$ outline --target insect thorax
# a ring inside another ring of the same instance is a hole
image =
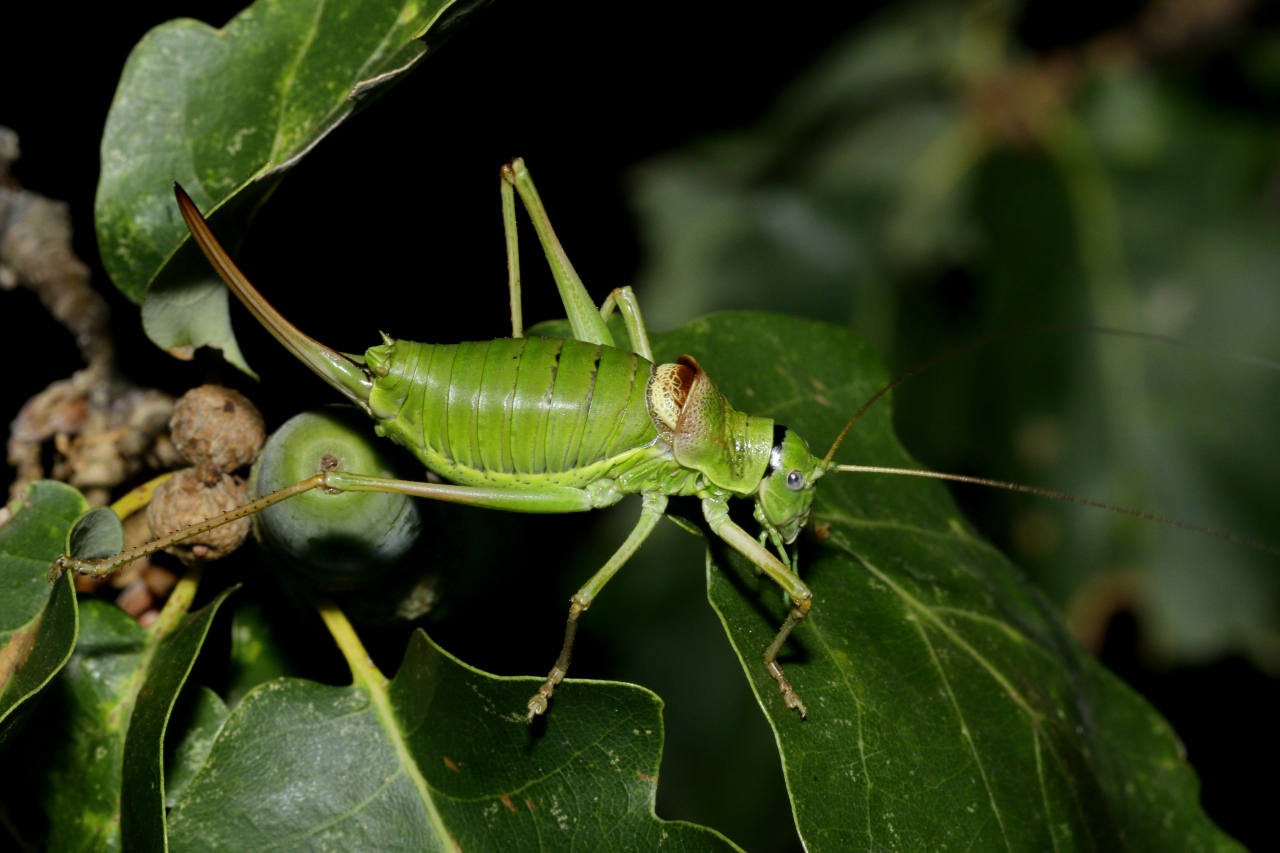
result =
[[[755,492],[768,466],[773,443],[774,423],[770,418],[750,416],[735,409],[693,358],[686,355],[674,363],[656,365],[648,394],[651,414],[662,439],[670,445],[674,458],[684,467],[699,471],[708,483],[734,494],[745,496]]]

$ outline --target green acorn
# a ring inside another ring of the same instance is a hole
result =
[[[414,499],[403,495],[373,492],[328,492],[316,488],[270,507],[255,515],[255,534],[264,547],[301,575],[330,591],[348,589],[375,580],[405,557],[417,541],[422,521]],[[250,487],[255,499],[329,469],[392,478],[403,476],[394,469],[383,442],[376,437],[369,418],[354,407],[334,405],[302,413],[290,419],[272,435],[252,468]]]

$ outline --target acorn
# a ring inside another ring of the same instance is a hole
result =
[[[188,391],[175,404],[170,422],[170,437],[177,452],[192,465],[208,463],[225,472],[232,472],[250,462],[262,446],[265,436],[265,425],[261,414],[250,400],[235,390],[217,385],[203,385]]]
[[[246,503],[246,487],[243,480],[223,472],[207,462],[196,467],[182,469],[157,487],[145,514],[153,536],[159,537],[234,509]],[[194,560],[217,560],[236,550],[248,536],[250,525],[247,519],[239,519],[178,543],[165,550],[188,563]]]
[[[328,591],[346,590],[378,578],[409,554],[421,532],[421,518],[414,499],[405,495],[377,492],[329,492],[315,488],[271,506],[254,516],[255,535],[266,549],[295,571]],[[399,479],[385,442],[377,437],[367,416],[354,407],[337,405],[305,412],[290,419],[269,438],[252,469],[249,488],[255,499],[324,471],[341,471]]]

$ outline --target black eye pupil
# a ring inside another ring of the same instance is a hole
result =
[[[786,484],[789,489],[794,490],[799,490],[803,485],[803,477],[800,471],[794,470],[787,474]]]

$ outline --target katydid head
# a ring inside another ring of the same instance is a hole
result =
[[[780,424],[774,424],[774,443],[770,454],[768,468],[760,483],[756,496],[755,518],[774,540],[787,544],[794,542],[809,516],[816,481],[825,469],[821,460],[813,456],[805,439],[796,432]]]

